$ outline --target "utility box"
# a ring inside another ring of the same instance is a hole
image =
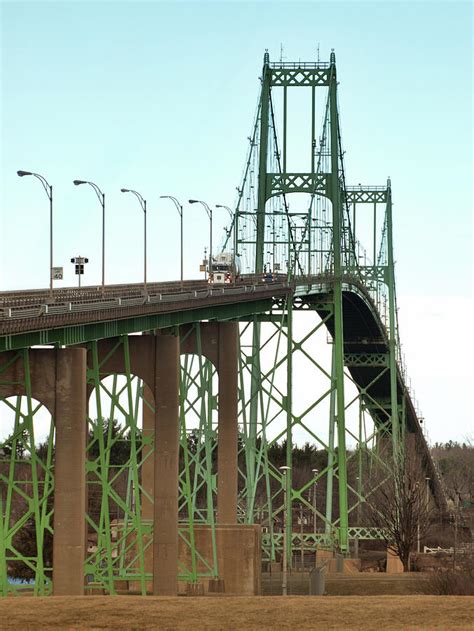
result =
[[[324,595],[325,593],[326,564],[321,566],[311,568],[309,575],[309,595]]]

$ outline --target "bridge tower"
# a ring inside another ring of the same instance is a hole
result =
[[[271,246],[273,255],[272,267],[275,267],[275,251],[286,243],[286,272],[288,279],[302,273],[308,276],[324,269],[314,269],[314,256],[318,250],[311,238],[317,233],[313,226],[317,218],[316,199],[325,197],[332,203],[331,240],[327,242],[332,253],[326,264],[333,274],[332,293],[333,340],[334,344],[331,386],[334,414],[330,422],[332,436],[336,427],[338,449],[337,454],[339,513],[339,539],[342,549],[346,550],[348,534],[347,473],[345,438],[344,366],[342,295],[342,276],[344,267],[343,218],[341,198],[341,179],[342,171],[337,99],[337,82],[335,54],[331,53],[330,63],[270,63],[270,56],[265,52],[261,81],[262,86],[254,137],[251,141],[251,148],[256,146],[255,140],[258,132],[258,190],[255,217],[255,255],[254,270],[257,275],[263,274],[266,247]],[[288,109],[288,94],[294,88],[305,88],[310,91],[311,113],[310,137],[302,139],[308,150],[308,171],[296,171],[289,169],[288,136],[291,131]],[[253,357],[250,421],[250,441],[255,442],[257,419],[257,393],[261,386],[261,365],[257,354]],[[295,193],[304,193],[310,196],[304,227],[299,236],[292,228],[292,217],[301,217],[301,212],[291,213],[288,197]],[[292,341],[291,336],[292,306],[289,300],[286,304],[288,328],[288,391],[285,403],[291,418]],[[325,122],[318,144],[316,124],[316,91],[324,87],[327,91]],[[282,88],[282,139],[280,148],[277,138],[276,119],[273,95],[277,88]],[[287,457],[288,475],[291,484],[291,421],[286,438],[288,451]],[[274,230],[269,230],[278,214],[284,219],[281,228],[283,239],[277,238]],[[260,346],[261,324],[254,321],[253,345],[256,350]],[[248,216],[248,210],[238,206],[236,213],[236,231],[240,221]],[[279,210],[269,206],[268,201],[273,198],[279,198],[281,205]],[[332,478],[334,470],[331,466],[328,478],[328,492],[332,497]],[[245,247],[252,239],[237,239],[238,247]],[[286,519],[288,531],[287,542],[290,538],[291,518]],[[287,511],[291,514],[291,498]],[[274,221],[267,225],[269,217]]]

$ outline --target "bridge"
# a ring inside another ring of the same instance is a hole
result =
[[[362,506],[370,493],[371,468],[401,461],[406,443],[414,443],[434,500],[443,507],[442,488],[420,425],[421,419],[410,390],[400,348],[395,284],[391,180],[382,186],[347,186],[338,109],[335,54],[328,63],[271,63],[266,52],[261,76],[261,91],[242,178],[222,249],[243,260],[243,275],[233,283],[223,286],[197,280],[0,292],[0,405],[11,430],[0,445],[0,573],[3,596],[25,588],[7,581],[12,569],[19,564],[31,573],[35,594],[83,594],[85,584],[105,593],[116,593],[125,581],[140,593],[176,594],[179,580],[193,593],[205,578],[216,591],[233,583],[223,556],[258,547],[256,558],[291,561],[293,549],[335,548],[348,555],[354,541],[380,538],[380,533],[367,522]],[[288,92],[305,87],[311,113],[307,171],[292,171],[287,148],[292,135]],[[319,446],[325,463],[308,471],[304,480],[293,475],[292,446],[303,439]],[[272,460],[272,449],[285,440],[285,466]],[[295,524],[295,508],[301,512],[300,532]],[[370,253],[361,244],[369,235]],[[52,567],[46,550],[53,548]],[[25,547],[26,531],[33,543]]]

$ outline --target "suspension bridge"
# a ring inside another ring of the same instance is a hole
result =
[[[241,182],[222,251],[230,251],[243,262],[240,281],[220,286],[200,280],[0,292],[0,406],[11,430],[0,442],[0,576],[3,596],[33,588],[35,594],[83,594],[85,586],[114,595],[125,583],[141,594],[176,595],[179,581],[193,594],[205,579],[217,592],[243,589],[231,572],[232,563],[250,576],[252,594],[258,592],[259,560],[291,562],[293,550],[336,549],[349,556],[353,541],[380,538],[380,532],[363,521],[372,464],[384,464],[387,452],[398,462],[407,442],[414,442],[435,502],[442,506],[444,496],[422,430],[400,350],[395,279],[391,180],[381,186],[347,185],[338,104],[335,54],[327,62],[273,62],[264,54],[261,88]],[[301,145],[307,147],[306,171],[292,171],[290,146],[295,136],[290,115],[291,95],[299,89],[308,101],[309,122]],[[292,445],[305,440],[315,444],[324,455],[324,465],[299,478],[293,475]],[[8,579],[17,564],[29,568],[33,585],[15,584]],[[286,444],[285,467],[271,461],[272,446]],[[295,527],[295,505],[311,517],[311,527]],[[27,548],[23,545],[27,528],[34,543]],[[44,430],[40,446],[38,437],[39,417]],[[127,445],[123,457],[116,457],[120,446]],[[45,551],[52,545],[52,565]]]

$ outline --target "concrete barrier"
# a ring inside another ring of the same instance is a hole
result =
[[[403,573],[404,570],[402,562],[398,556],[391,549],[387,549],[386,573],[394,574]]]

